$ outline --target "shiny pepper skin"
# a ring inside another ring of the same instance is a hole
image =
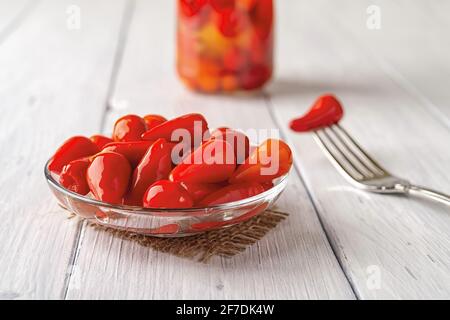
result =
[[[177,183],[167,180],[160,180],[151,185],[145,193],[143,200],[143,206],[147,208],[188,208],[192,207],[194,203],[185,189]]]
[[[134,171],[129,193],[126,200],[127,205],[142,206],[143,196],[148,187],[156,181],[161,180],[168,179],[169,173],[171,172],[172,168],[171,152],[174,144],[166,142],[164,139],[157,139],[150,147]]]
[[[171,181],[198,183],[217,183],[225,181],[232,175],[236,167],[236,161],[234,155],[234,151],[231,145],[225,141],[217,139],[212,139],[199,146],[194,152],[189,155],[179,164],[174,168],[169,177]]]
[[[250,142],[248,137],[243,133],[226,127],[222,127],[215,130],[211,133],[211,139],[218,139],[226,141],[231,144],[234,148],[234,152],[236,159],[237,164],[242,164],[249,155],[250,146]]]
[[[221,189],[223,186],[220,184],[197,183],[196,183],[182,182],[180,184],[189,194],[191,198],[194,202],[196,204],[210,194]]]
[[[98,200],[113,204],[121,204],[128,189],[131,173],[131,167],[127,159],[122,154],[111,152],[103,152],[98,154],[93,158],[92,162],[88,168],[86,176],[89,187],[95,198]]]
[[[103,148],[102,152],[114,152],[119,153],[126,157],[134,169],[137,166],[147,151],[149,147],[153,144],[154,141],[136,141],[134,142],[116,142],[108,144]]]
[[[181,116],[171,120],[162,123],[146,132],[142,135],[142,139],[155,141],[157,139],[162,138],[169,142],[178,143],[185,139],[190,139],[186,144],[190,142],[192,146],[200,144],[205,139],[205,134],[208,130],[208,125],[204,117],[199,114],[194,113]],[[177,135],[178,132],[181,135]]]
[[[223,188],[209,195],[202,200],[199,204],[201,206],[210,206],[222,204],[237,201],[251,197],[261,193],[265,191],[264,187],[260,184],[256,182],[245,182],[237,184],[233,184]]]
[[[341,103],[332,95],[323,95],[317,99],[313,105],[307,113],[303,116],[299,118],[292,120],[290,124],[290,128],[294,131],[299,132],[311,131],[315,130],[338,123],[342,119],[344,112]]]
[[[84,195],[88,194],[90,190],[87,182],[86,175],[88,167],[91,163],[91,159],[88,157],[72,161],[64,167],[59,178],[60,184],[69,190],[79,194]]]
[[[292,165],[292,154],[288,145],[280,140],[270,139],[258,146],[251,146],[248,137],[239,131],[224,127],[218,128],[210,133],[205,119],[202,115],[192,113],[168,121],[162,116],[150,114],[142,118],[132,115],[120,118],[116,124],[114,136],[118,137],[120,132],[125,133],[120,139],[146,139],[133,141],[115,141],[103,135],[95,135],[89,138],[78,136],[68,139],[57,151],[49,162],[49,168],[55,178],[59,180],[60,185],[70,191],[94,198],[105,203],[153,208],[194,208],[219,205],[252,197],[274,187],[274,179],[287,174]],[[179,138],[172,135],[180,128],[185,134],[197,136],[196,143],[186,142],[179,143]],[[148,130],[141,134],[137,134],[133,122],[136,117],[140,119]],[[249,217],[266,208],[259,206]],[[192,229],[201,229],[203,225],[199,224]],[[236,223],[235,219],[223,223]]]
[[[113,142],[113,140],[112,139],[102,135],[94,135],[90,137],[90,140],[95,144],[96,144],[99,149],[100,150],[104,148],[105,146],[106,145]]]
[[[275,139],[268,139],[252,152],[245,162],[238,167],[229,181],[231,183],[252,182],[250,181],[262,183],[270,182],[274,179],[288,173],[292,165],[292,153],[288,145],[283,141]]]
[[[58,149],[51,159],[48,167],[50,171],[55,173],[60,174],[64,166],[70,163],[71,161],[86,157],[91,156],[97,153],[100,149],[91,140],[86,137],[80,136],[75,136],[65,141],[63,145]]]
[[[167,119],[159,115],[154,114],[150,114],[143,117],[147,127],[147,130],[149,130],[167,121]]]
[[[127,115],[117,120],[114,126],[113,135],[113,140],[117,142],[123,142],[140,141],[143,133],[147,131],[146,123],[144,119],[136,115]]]

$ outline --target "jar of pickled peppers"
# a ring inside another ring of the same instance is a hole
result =
[[[180,77],[185,84],[193,90],[210,93],[259,89],[271,78],[273,67],[273,0],[178,0],[177,53],[177,69]]]

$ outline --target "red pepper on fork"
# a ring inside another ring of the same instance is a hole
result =
[[[332,95],[328,94],[322,96],[318,98],[308,112],[303,116],[299,118],[292,120],[290,124],[290,128],[294,131],[298,132],[311,131],[331,125],[339,122],[343,116],[343,109],[339,101]]]

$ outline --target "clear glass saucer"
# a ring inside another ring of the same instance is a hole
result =
[[[274,186],[270,189],[258,195],[245,199],[215,206],[183,209],[158,209],[109,204],[93,199],[89,195],[83,196],[66,189],[59,182],[58,176],[48,171],[48,161],[45,167],[45,176],[49,186],[60,205],[67,210],[81,217],[92,221],[104,226],[146,235],[165,237],[178,237],[192,235],[211,230],[228,227],[245,221],[261,213],[272,206],[286,187],[289,174],[273,180]]]

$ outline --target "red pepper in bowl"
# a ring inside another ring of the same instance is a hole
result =
[[[268,139],[255,149],[245,161],[244,163],[239,166],[230,179],[230,183],[250,182],[252,181],[262,183],[269,182],[288,173],[292,165],[292,153],[288,145],[283,141],[275,139]]]
[[[168,120],[164,117],[160,115],[152,114],[150,114],[143,117],[147,127],[147,130],[150,130],[159,125],[167,121]]]
[[[103,148],[102,152],[114,152],[119,153],[126,157],[132,166],[133,168],[137,166],[143,157],[154,141],[135,141],[133,142],[115,142],[108,144]]]
[[[186,144],[197,145],[203,141],[205,137],[205,134],[208,130],[208,125],[204,117],[199,114],[194,113],[181,116],[171,120],[162,123],[154,127],[148,131],[142,134],[142,140],[154,140],[162,138],[170,142],[178,143],[185,139],[190,139],[189,143],[184,141]]]
[[[147,208],[188,208],[192,207],[194,203],[187,191],[177,183],[167,180],[160,180],[151,185],[145,193],[143,200],[143,206]]]
[[[79,194],[83,195],[87,195],[90,191],[88,183],[86,177],[87,170],[92,160],[88,157],[86,158],[78,159],[71,162],[64,167],[61,173],[59,179],[59,183],[67,189]]]
[[[168,121],[162,116],[151,114],[142,118],[136,115],[129,115],[122,117],[114,124],[113,140],[101,134],[89,138],[78,136],[68,139],[56,152],[49,162],[48,169],[51,173],[51,177],[66,189],[84,196],[92,194],[95,199],[109,204],[137,206],[149,208],[187,208],[217,205],[249,198],[272,188],[274,179],[286,175],[292,164],[292,155],[289,146],[280,140],[269,139],[257,147],[251,147],[248,137],[244,133],[225,127],[214,130],[210,136],[207,121],[201,114],[192,113]],[[203,209],[197,212],[193,209],[193,215],[201,213]],[[181,161],[177,161],[182,147]]]
[[[192,200],[197,204],[207,196],[212,193],[219,190],[223,187],[221,184],[201,183],[200,183],[181,182],[180,184],[189,194]]]
[[[90,140],[97,146],[99,150],[103,149],[107,144],[114,142],[112,139],[102,135],[94,135],[90,137]]]
[[[233,184],[219,190],[209,195],[201,201],[200,201],[199,205],[204,207],[222,204],[242,200],[254,196],[261,193],[265,191],[264,187],[260,184],[256,182],[244,182],[239,184]]]
[[[236,161],[234,155],[234,151],[232,147],[227,141],[213,139],[206,142],[189,155],[179,164],[174,168],[169,177],[171,181],[198,183],[216,183],[225,181],[231,177],[236,167]]]
[[[134,170],[129,193],[126,198],[125,202],[129,205],[142,206],[142,202],[143,196],[149,185],[150,185],[159,180],[167,179],[172,169],[171,151],[173,147],[173,143],[169,143],[164,139],[159,139],[153,143],[145,154],[140,162]]]
[[[113,135],[113,140],[117,142],[123,142],[140,141],[143,133],[147,131],[146,123],[144,119],[136,115],[127,115],[117,120],[114,126]]]
[[[90,189],[96,199],[105,202],[115,204],[121,204],[124,196],[128,189],[131,172],[131,167],[127,159],[121,154],[113,152],[102,152],[95,156],[87,170],[87,181]]]
[[[91,156],[99,152],[99,148],[88,138],[81,136],[75,136],[65,141],[63,145],[57,150],[50,161],[49,166],[50,171],[58,174],[62,172],[63,167],[72,161],[85,157]]]
[[[249,156],[250,144],[249,138],[243,133],[226,127],[222,127],[215,130],[211,133],[211,139],[220,139],[226,141],[231,144],[234,149],[234,152],[237,164],[242,164],[247,157]]]

